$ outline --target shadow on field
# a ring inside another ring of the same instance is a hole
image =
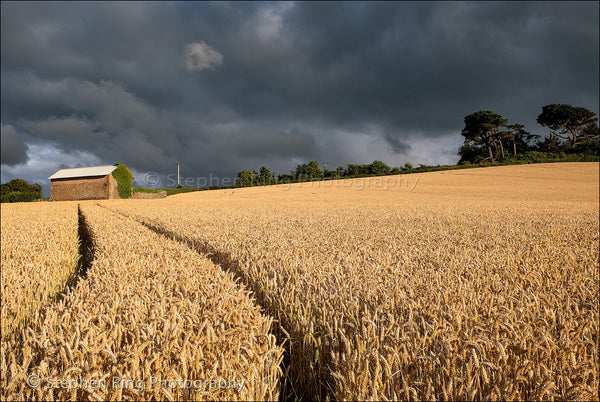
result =
[[[148,220],[137,219],[120,211],[116,211],[102,205],[96,204],[114,213],[135,221],[156,233],[166,238],[183,244],[227,271],[233,274],[235,279],[238,280],[253,292],[256,302],[263,310],[267,314],[274,318],[271,332],[276,338],[278,344],[284,348],[284,354],[281,366],[283,374],[280,387],[280,401],[314,400],[332,400],[331,394],[326,385],[329,379],[315,374],[314,370],[303,366],[306,359],[298,358],[292,359],[292,356],[301,356],[307,352],[301,339],[292,338],[285,327],[291,328],[293,326],[284,321],[280,322],[278,318],[282,314],[278,314],[279,308],[275,301],[264,292],[264,288],[247,276],[237,260],[233,259],[230,253],[220,251],[206,242],[186,237],[166,228],[159,223]],[[315,370],[321,372],[327,372],[327,369]]]
[[[81,211],[81,207],[78,207],[78,226],[79,248],[79,258],[76,276],[78,278],[86,278],[88,269],[90,268],[95,257],[95,246],[94,237],[91,229],[87,223],[85,217]]]
[[[53,301],[59,301],[63,299],[68,291],[72,289],[76,286],[80,279],[85,279],[87,276],[87,272],[95,258],[95,245],[93,233],[86,221],[85,217],[81,210],[80,206],[78,204],[78,224],[79,256],[76,268],[67,279],[62,290],[53,297]]]

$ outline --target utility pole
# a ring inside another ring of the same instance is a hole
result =
[[[177,163],[177,187],[180,187],[180,163]]]

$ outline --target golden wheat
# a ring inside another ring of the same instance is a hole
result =
[[[290,343],[290,375],[304,388],[291,390],[300,396],[356,400],[490,399],[515,400],[598,399],[599,372],[598,351],[599,314],[598,277],[598,163],[572,163],[501,167],[429,173],[406,176],[309,183],[186,194],[153,201],[105,201],[101,204],[175,236],[201,249],[213,250],[223,266],[237,271],[281,325]]]
[[[19,328],[35,310],[41,307],[63,289],[68,278],[76,272],[78,258],[78,225],[77,204],[73,203],[54,204],[50,203],[14,203],[16,204],[1,204],[1,234],[2,238],[1,257],[1,330],[3,339],[11,332]]]
[[[40,203],[2,208],[2,314],[4,330],[5,303],[20,312],[22,324],[2,334],[2,400],[41,399],[78,400],[129,399],[277,399],[282,353],[270,332],[271,318],[265,317],[233,277],[197,253],[206,253],[225,270],[234,271],[251,289],[268,314],[280,321],[277,331],[290,350],[286,396],[341,399],[462,400],[466,399],[521,400],[598,399],[598,300],[598,163],[573,163],[463,170],[403,176],[310,183],[186,194],[153,201],[123,200],[81,203],[96,238],[96,258],[86,277],[61,299],[48,300],[48,296],[64,287],[65,276],[73,270],[48,243],[48,237],[59,239],[60,250],[76,250],[76,235],[64,235],[77,223],[76,203]],[[150,386],[151,377],[167,380],[245,379],[241,390]],[[42,215],[31,238],[13,229],[39,210]],[[105,383],[106,387],[58,387],[57,380]],[[30,258],[45,269],[18,272],[17,266]],[[32,389],[25,380],[32,375],[40,376],[42,385]],[[152,232],[122,215],[130,216],[172,239]],[[125,380],[126,387],[114,387],[113,379]],[[36,291],[23,290],[22,283],[34,284]],[[24,249],[41,250],[42,256]]]
[[[209,261],[183,245],[163,238],[138,224],[90,203],[82,204],[82,210],[94,234],[96,257],[83,280],[60,301],[51,304],[24,329],[2,341],[2,400],[42,400],[257,400],[278,398],[282,353],[270,331],[272,319],[262,315],[247,291],[236,284],[231,274],[225,273]],[[39,386],[33,387],[26,381],[32,375],[39,380]]]

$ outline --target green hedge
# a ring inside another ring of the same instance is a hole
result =
[[[200,190],[196,187],[180,187],[176,188],[170,188],[160,189],[166,191],[168,196],[171,195],[182,193],[186,193],[191,192],[198,191]]]
[[[563,152],[559,153],[552,153],[533,151],[529,151],[524,153],[508,157],[504,164],[517,164],[540,163],[565,162],[593,162],[600,161],[600,157],[597,155],[586,153],[576,153],[568,154]]]
[[[156,188],[138,187],[132,189],[132,192],[137,192],[152,193],[156,193],[162,191],[164,191],[164,189]]]
[[[130,170],[123,164],[118,163],[114,165],[118,167],[111,173],[117,182],[118,186],[118,193],[120,198],[130,198],[132,194],[132,184],[133,176]]]
[[[41,192],[33,191],[21,192],[23,191],[15,191],[1,196],[1,203],[22,202],[29,202],[39,200],[42,198]]]

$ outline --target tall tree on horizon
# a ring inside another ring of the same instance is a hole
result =
[[[550,104],[542,107],[542,112],[537,118],[537,123],[552,130],[552,134],[559,138],[568,141],[570,146],[574,147],[582,140],[593,137],[592,130],[596,125],[597,118],[594,113],[587,109],[582,107],[577,107],[567,104]]]
[[[498,132],[499,127],[507,125],[507,120],[500,115],[486,110],[481,110],[464,117],[465,126],[461,133],[465,138],[465,144],[471,143],[483,145],[487,148],[489,156],[490,162],[494,162],[495,161],[492,149],[492,145]]]

